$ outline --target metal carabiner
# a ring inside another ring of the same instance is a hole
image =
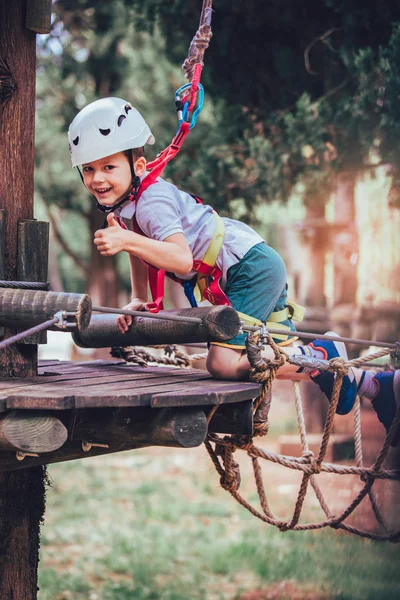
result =
[[[193,84],[189,83],[182,86],[176,91],[175,96],[175,102],[176,106],[178,106],[177,110],[179,127],[183,122],[188,120],[188,111],[190,103],[188,100],[183,103],[183,109],[178,103],[182,103],[181,96],[186,90],[191,89]],[[197,106],[192,115],[190,122],[190,129],[193,129],[196,124],[197,118],[203,107],[204,101],[204,88],[199,82],[197,85],[198,95],[198,99]]]

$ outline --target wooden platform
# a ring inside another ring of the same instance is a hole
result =
[[[141,367],[116,360],[110,361],[99,360],[88,362],[41,361],[38,376],[31,378],[0,378],[0,472],[149,446],[171,446],[185,448],[199,446],[210,432],[251,435],[253,428],[253,401],[260,393],[261,385],[254,383],[214,380],[206,371],[168,367]],[[212,410],[217,405],[217,411]]]
[[[237,382],[216,380],[203,370],[157,367],[149,367],[145,368],[127,364],[123,361],[105,361],[100,360],[88,362],[41,361],[37,377],[24,379],[6,378],[0,379],[0,411],[29,409],[30,410],[66,410],[87,408],[132,407],[147,406],[154,407],[165,407],[211,405],[244,401],[257,397],[261,388],[258,383]]]

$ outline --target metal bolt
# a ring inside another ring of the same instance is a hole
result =
[[[19,462],[20,461],[24,460],[25,457],[37,457],[40,455],[36,453],[23,452],[25,451],[18,450],[16,453],[16,458]]]
[[[88,452],[93,448],[91,447],[109,448],[109,444],[102,443],[98,443],[92,442],[85,440],[83,440],[82,443],[82,449],[84,452]]]

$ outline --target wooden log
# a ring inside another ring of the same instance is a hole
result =
[[[75,332],[72,339],[78,346],[88,348],[96,348],[137,345],[178,344],[189,342],[223,342],[234,337],[240,331],[240,320],[235,310],[227,306],[216,306],[164,311],[160,314],[193,317],[201,317],[201,323],[183,322],[146,318],[146,313],[139,317],[134,317],[132,324],[127,333],[122,334],[117,327],[117,315],[111,314],[93,315],[89,325],[85,331]]]
[[[86,327],[89,323],[91,315],[91,300],[89,296],[85,294],[14,289],[8,288],[2,288],[0,291],[0,324],[22,328],[27,328],[42,323],[51,318],[59,311],[65,311],[75,313],[77,328],[82,329]]]
[[[26,12],[26,28],[40,34],[45,34],[51,32],[51,10],[52,0],[28,0]]]
[[[86,440],[91,442],[124,443],[133,446],[159,446],[189,448],[199,446],[204,440],[207,434],[208,424],[204,411],[198,407],[184,407],[180,408],[169,408],[153,409],[149,408],[121,409],[115,411],[111,409],[85,410],[77,411],[70,439]]]
[[[49,223],[35,220],[20,220],[18,224],[18,246],[17,269],[17,276],[19,281],[24,281],[47,282],[48,268],[49,232]],[[47,332],[44,331],[24,339],[21,343],[26,344],[47,344]]]
[[[223,404],[219,406],[210,421],[209,426],[209,432],[218,433],[242,435],[253,435],[253,400],[246,400],[246,401],[230,404]]]
[[[208,425],[204,411],[200,407],[190,408],[176,409],[141,409],[95,410],[83,410],[78,412],[65,414],[61,417],[71,430],[70,438],[59,448],[49,453],[43,453],[36,457],[27,456],[24,460],[18,460],[15,453],[7,452],[0,450],[0,473],[34,467],[41,465],[74,460],[94,456],[151,446],[151,445],[184,448],[199,446],[204,440],[207,434]],[[84,450],[83,442],[89,442],[86,447],[88,451]]]
[[[56,417],[45,412],[33,411],[11,411],[0,418],[0,448],[7,450],[29,452],[37,453],[50,452],[62,446],[66,441],[68,434],[66,427]]]

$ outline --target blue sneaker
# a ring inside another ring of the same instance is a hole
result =
[[[342,415],[348,414],[354,406],[357,394],[357,386],[354,373],[350,368],[348,375],[344,376],[337,406],[336,413]],[[329,360],[336,357],[343,357],[347,362],[348,358],[346,348],[343,342],[336,341],[320,340],[316,339],[309,346],[318,351],[322,352],[324,360]],[[316,371],[310,374],[311,379],[316,383],[325,394],[330,402],[331,400],[334,383],[334,374],[330,372],[324,372]],[[324,335],[338,335],[333,332],[328,332]],[[302,348],[306,349],[307,345]]]
[[[371,401],[380,422],[384,425],[386,431],[388,431],[396,415],[397,409],[400,405],[400,370],[394,371],[385,371],[376,373],[373,379],[378,384],[378,390],[375,396]],[[393,438],[391,445],[396,445],[400,440],[400,426]]]

